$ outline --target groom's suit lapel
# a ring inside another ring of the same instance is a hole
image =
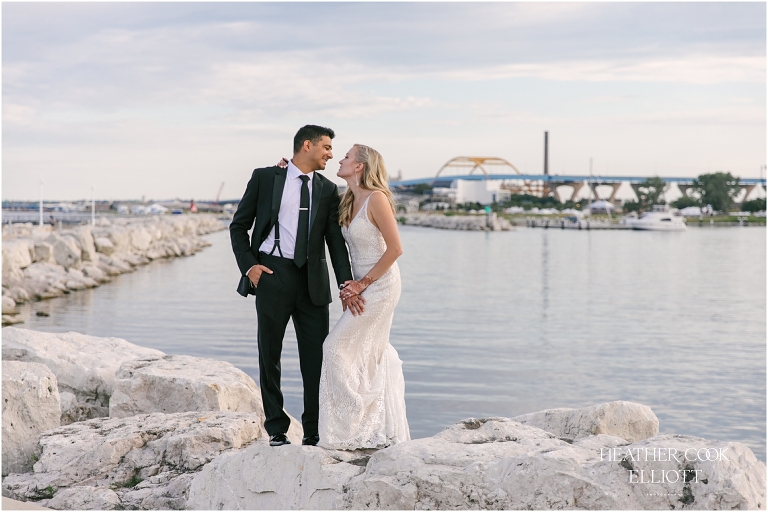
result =
[[[278,168],[274,179],[273,190],[271,214],[270,226],[274,226],[277,221],[286,179],[287,170]]]
[[[319,174],[316,171],[315,173],[312,185],[312,195],[310,217],[309,232],[311,233],[320,203],[321,194],[323,186],[323,181]]]

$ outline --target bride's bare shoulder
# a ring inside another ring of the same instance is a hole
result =
[[[385,194],[381,191],[374,191],[370,196],[368,200],[368,217],[378,228],[378,222],[382,220],[385,217],[394,217],[389,200]]]

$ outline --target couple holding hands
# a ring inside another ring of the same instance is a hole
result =
[[[255,169],[230,226],[232,247],[242,276],[237,292],[256,296],[260,381],[266,427],[272,447],[290,443],[285,435],[291,422],[283,407],[280,358],[285,330],[291,317],[296,331],[304,391],[303,444],[338,449],[380,448],[411,439],[405,412],[403,364],[388,339],[393,316],[401,291],[400,275],[396,260],[403,253],[395,217],[394,197],[388,187],[386,170],[382,156],[372,148],[357,143],[341,159],[337,175],[347,181],[347,190],[341,198],[337,186],[320,173],[332,157],[333,129],[307,124],[294,136],[293,157],[275,166]],[[325,247],[331,259],[344,312],[329,334],[329,307],[332,297]]]

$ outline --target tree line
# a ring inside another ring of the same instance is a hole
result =
[[[718,173],[703,174],[694,179],[690,189],[691,195],[684,195],[669,204],[676,208],[683,208],[693,206],[705,207],[709,206],[716,211],[727,212],[734,203],[734,199],[742,187],[739,184],[739,178],[733,176],[729,173],[717,172]],[[660,177],[656,176],[647,179],[641,183],[636,192],[639,200],[626,202],[623,205],[624,210],[641,212],[652,209],[653,205],[666,203],[661,197],[669,186]],[[741,206],[742,210],[751,212],[762,211],[766,209],[766,198],[744,201]]]

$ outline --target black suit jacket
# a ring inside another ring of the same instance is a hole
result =
[[[338,285],[353,278],[347,250],[338,221],[338,215],[340,199],[337,185],[315,171],[313,178],[308,247],[308,266],[309,292],[312,302],[319,307],[333,302],[326,259],[325,244],[327,244]],[[242,276],[238,291],[243,296],[254,293],[246,274],[253,265],[259,264],[259,247],[268,236],[277,219],[288,170],[276,167],[255,168],[229,228],[233,250]],[[252,226],[253,230],[249,240],[248,231]]]

